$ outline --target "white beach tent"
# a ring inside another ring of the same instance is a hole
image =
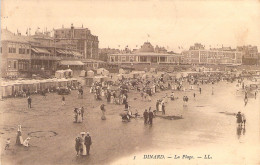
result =
[[[102,75],[106,76],[109,75],[109,71],[103,68],[99,68],[98,70],[97,68],[97,73],[98,75]]]
[[[95,73],[94,75],[94,71],[90,70],[88,71],[87,72],[87,77],[94,77]]]

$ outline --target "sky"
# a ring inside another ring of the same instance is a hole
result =
[[[39,27],[41,31],[45,29],[52,30],[53,28],[70,27],[72,23],[76,27],[84,26],[90,29],[91,33],[99,37],[99,48],[117,48],[122,49],[127,46],[132,49],[139,48],[144,42],[148,41],[155,45],[163,46],[176,52],[180,51],[179,47],[183,47],[183,49],[187,49],[195,43],[202,43],[206,48],[213,47],[230,46],[234,48],[241,45],[256,45],[260,51],[260,0],[248,0],[250,1],[236,0],[227,1],[221,0],[211,0],[207,1],[203,0],[184,1],[156,0],[114,0],[110,1],[100,0],[22,0],[1,0],[1,28],[6,28],[13,32],[20,32],[25,35],[27,28],[31,28],[31,35]]]

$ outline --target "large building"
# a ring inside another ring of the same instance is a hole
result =
[[[98,59],[98,51],[99,43],[98,36],[92,35],[90,30],[87,28],[83,28],[83,25],[81,28],[77,28],[73,26],[73,23],[70,28],[65,28],[55,29],[54,32],[54,39],[56,44],[64,46],[62,47],[65,48],[73,48],[71,47],[78,49],[76,50],[80,52],[83,54],[83,58],[86,59]]]
[[[257,46],[253,46],[249,45],[247,46],[239,46],[238,45],[237,50],[242,52],[242,63],[245,65],[259,65],[259,55]]]
[[[112,54],[108,55],[108,59],[109,63],[126,64],[132,64],[130,65],[137,64],[177,64],[182,63],[182,55],[174,54],[169,54],[165,48],[159,48],[158,46],[155,48],[152,46],[150,42],[145,42],[141,47],[141,48],[131,53],[122,53]]]
[[[240,52],[236,50],[231,49],[230,47],[226,48],[222,47],[224,48],[212,49],[206,50],[205,47],[200,44],[196,44],[190,48],[191,49],[187,51],[183,51],[182,53],[184,56],[184,61],[182,61],[186,64],[234,64],[238,65],[242,64],[242,52]]]
[[[53,38],[49,36],[49,33],[44,33],[36,32],[35,35],[29,36],[24,36],[20,34],[15,34],[11,32],[6,29],[1,29],[1,77],[28,77],[32,75],[38,73],[45,73],[49,75],[56,71],[58,66],[62,65],[63,61],[79,60],[83,59],[83,55],[75,49],[69,48],[71,49],[61,47],[55,43]],[[82,63],[81,61],[81,65],[85,65]],[[71,62],[72,64],[76,62]]]

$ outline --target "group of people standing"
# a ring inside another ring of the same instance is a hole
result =
[[[74,121],[75,123],[79,123],[83,122],[84,112],[84,107],[80,107],[82,108],[74,108]]]
[[[244,128],[246,123],[246,118],[244,113],[242,113],[239,111],[236,116],[237,120],[237,123],[239,127],[242,127],[244,124]]]
[[[92,140],[89,132],[85,133],[86,132],[82,132],[81,131],[80,136],[78,136],[75,140],[75,149],[77,153],[77,156],[79,156],[79,154],[83,156],[84,155],[89,155],[90,153],[89,154],[90,150],[90,146],[92,145]]]
[[[188,96],[183,96],[183,106],[187,106],[187,104],[189,100]]]
[[[151,110],[151,108],[150,108],[148,113],[147,109],[145,110],[143,114],[144,120],[144,124],[148,124],[152,125],[153,123],[154,114]]]

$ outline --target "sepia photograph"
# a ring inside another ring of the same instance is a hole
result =
[[[161,165],[260,165],[260,0],[135,0],[1,0],[0,67],[0,165]]]

